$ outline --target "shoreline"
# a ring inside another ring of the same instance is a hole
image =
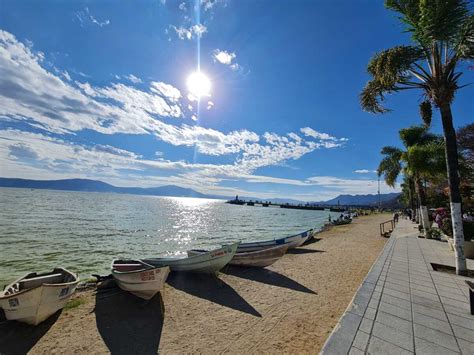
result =
[[[379,236],[379,223],[387,219],[387,213],[358,217],[352,224],[334,227],[315,235],[316,241],[290,252],[276,263],[266,269],[249,269],[229,268],[216,277],[176,274],[170,275],[162,295],[146,304],[141,300],[116,288],[76,292],[70,307],[34,329],[17,323],[0,323],[0,333],[5,334],[0,341],[0,354],[29,351],[33,354],[56,352],[84,352],[103,353],[116,352],[165,353],[263,353],[317,353],[321,348],[351,301],[358,288],[386,243],[386,239]]]

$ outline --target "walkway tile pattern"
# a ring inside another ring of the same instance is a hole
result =
[[[375,263],[355,295],[351,303],[322,349],[321,354],[470,354],[474,355],[474,316],[470,314],[468,287],[464,282],[467,278],[434,271],[430,263],[442,264],[454,266],[454,254],[449,249],[447,243],[419,238],[415,225],[408,221],[401,220]],[[468,259],[468,269],[474,269],[474,261]]]

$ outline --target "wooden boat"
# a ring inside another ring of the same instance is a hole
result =
[[[288,249],[296,248],[300,246],[308,239],[312,236],[312,229],[292,236],[277,239],[262,241],[245,243],[241,243],[237,249],[237,253],[249,252],[256,251],[277,246],[281,245],[288,244]]]
[[[277,261],[285,254],[288,249],[289,245],[287,243],[282,245],[274,246],[272,247],[250,252],[236,253],[232,259],[229,263],[229,265],[241,266],[246,267],[265,267],[271,265]],[[187,255],[192,256],[197,255],[207,252],[204,250],[190,250]]]
[[[169,274],[170,270],[169,266],[159,267],[155,267],[139,260],[114,260],[111,266],[112,274],[118,285],[122,290],[127,291],[142,299],[148,300],[152,298],[163,289],[164,284]]]
[[[189,257],[179,258],[155,258],[145,259],[142,261],[154,266],[169,266],[172,271],[186,272],[203,273],[215,273],[221,269],[230,262],[237,250],[239,242],[233,244],[222,246],[221,248]]]
[[[0,306],[5,312],[6,319],[10,320],[14,320],[36,326],[64,307],[74,292],[79,280],[76,274],[62,268],[55,268],[52,272],[40,274],[36,273],[30,273],[18,279],[9,285],[5,287],[4,291],[0,293]]]
[[[333,220],[332,224],[337,226],[339,225],[343,225],[350,224],[352,221],[352,219],[339,219],[334,221]]]

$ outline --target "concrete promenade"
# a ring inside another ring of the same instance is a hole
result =
[[[363,282],[343,316],[323,347],[321,354],[474,354],[474,316],[470,314],[468,288],[465,282],[466,278],[432,270],[431,263],[441,264],[454,266],[454,253],[450,251],[447,243],[419,238],[416,225],[406,220],[400,220],[382,252]],[[468,269],[474,269],[474,261],[468,259]]]

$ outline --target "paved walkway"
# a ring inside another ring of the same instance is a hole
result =
[[[429,263],[435,263],[454,266],[454,254],[449,249],[447,243],[417,238],[418,234],[414,224],[406,220],[401,220],[349,306],[323,348],[321,354],[460,354],[474,354],[474,316],[470,314],[468,288],[464,281],[468,278],[434,271]],[[468,269],[474,269],[474,261],[468,259]]]

